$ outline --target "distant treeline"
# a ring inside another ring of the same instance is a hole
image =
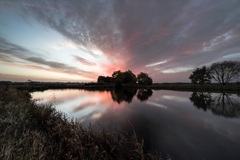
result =
[[[106,76],[99,76],[97,80],[98,83],[111,83],[115,84],[115,87],[119,87],[123,84],[134,84],[147,85],[151,85],[153,82],[151,77],[146,73],[140,72],[137,76],[130,70],[126,70],[128,71],[123,72],[120,70],[116,71],[115,70],[110,78],[110,76],[104,77]]]
[[[193,84],[204,84],[213,82],[225,85],[229,83],[239,83],[240,81],[240,62],[238,61],[225,61],[223,62],[218,62],[211,64],[212,65],[208,67],[204,66],[200,68],[196,68],[192,73],[189,78]]]

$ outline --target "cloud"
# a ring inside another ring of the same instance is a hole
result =
[[[81,63],[88,66],[95,66],[96,64],[95,63],[81,57],[77,56],[73,56],[75,59],[76,60]]]
[[[2,37],[0,37],[0,53],[5,54],[7,54],[7,56],[12,56],[20,58],[25,57],[30,53],[31,53],[30,51],[20,46],[16,45],[12,43],[11,43],[4,38]]]
[[[95,49],[100,51],[111,61],[115,62],[120,60],[125,62],[124,67],[128,69],[153,72],[157,80],[165,74],[189,71],[196,66],[207,64],[221,57],[240,52],[240,23],[239,19],[240,15],[240,1],[232,0],[190,0],[173,1],[145,0],[132,1],[126,0],[117,1],[107,0],[103,1],[97,0],[86,1],[72,0],[67,1],[61,0],[52,1],[46,0],[37,1],[27,0],[23,1],[13,0],[6,5],[21,9],[25,16],[24,18],[34,19],[38,22],[58,32],[78,46],[81,46],[88,51]],[[4,49],[7,54],[12,49],[16,50],[16,54],[27,55],[23,53],[23,48],[16,46],[11,46],[12,48]],[[86,59],[82,59],[80,55],[74,58],[81,63],[87,65],[95,65]],[[59,65],[51,62],[42,62],[47,64],[52,67]],[[68,45],[56,45],[56,49],[63,47],[72,47]],[[170,60],[164,63],[166,61],[155,62],[158,60]],[[180,67],[182,66],[192,66],[190,67]],[[114,68],[114,62],[112,67]]]
[[[167,60],[163,60],[165,61],[159,61],[161,62],[152,63],[145,66],[147,67],[151,67],[156,66],[162,64],[167,63]]]
[[[193,67],[175,67],[177,68],[173,68],[167,69],[162,71],[162,73],[174,73],[185,72],[193,69]]]
[[[36,57],[30,57],[25,59],[28,60],[28,61],[36,63],[42,65],[40,66],[44,65],[53,69],[64,72],[68,73],[79,74],[86,74],[88,73],[89,75],[89,72],[86,72],[78,69],[74,67],[72,67],[63,63],[56,62],[52,61],[48,61],[42,58]]]
[[[7,62],[13,62],[11,58],[8,56],[4,54],[0,53],[0,61]]]
[[[50,48],[57,50],[72,49],[78,49],[78,46],[72,42],[70,41],[64,41],[66,42],[58,43],[57,42],[50,45]]]
[[[232,53],[234,54],[229,54],[222,57],[224,59],[229,59],[240,58],[240,53]]]
[[[16,59],[17,57],[17,59],[25,61],[26,65],[27,66],[29,62],[33,62],[36,66],[38,68],[40,64],[41,68],[49,69],[53,69],[56,71],[58,71],[73,74],[82,74],[87,75],[85,74],[91,75],[91,72],[87,72],[74,67],[70,66],[67,64],[62,63],[53,61],[46,60],[40,57],[36,57],[38,56],[38,54],[29,50],[25,48],[14,44],[9,42],[5,39],[0,37],[0,59],[1,61],[10,62],[17,62]]]

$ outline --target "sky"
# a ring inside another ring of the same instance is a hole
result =
[[[190,82],[188,77],[196,67],[200,67],[204,65],[208,66],[212,63],[221,61],[240,60],[240,0],[66,0],[0,0],[0,80],[23,81],[30,79],[34,81],[84,82],[96,82],[98,75],[109,76],[116,70],[132,70],[136,75],[141,72],[146,72],[152,77],[154,82]]]

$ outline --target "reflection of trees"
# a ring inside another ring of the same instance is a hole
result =
[[[239,90],[236,94],[239,98],[240,96],[240,92]]]
[[[221,93],[213,93],[215,94],[199,92],[194,92],[190,98],[190,99],[197,108],[201,108],[206,111],[207,110],[211,110],[213,114],[220,115],[226,117],[236,117],[240,116],[240,101],[239,97],[235,94]]]
[[[209,93],[197,92],[193,92],[191,98],[190,96],[190,100],[194,105],[195,106],[198,108],[202,108],[205,112],[207,110],[208,106],[210,106],[212,101],[211,96],[211,94]]]
[[[139,89],[137,94],[137,98],[141,101],[145,101],[148,100],[149,97],[152,96],[153,93],[151,89]]]
[[[212,112],[217,115],[224,115],[226,117],[238,117],[240,114],[240,103],[239,99],[233,98],[231,97],[234,95],[230,94],[222,93],[220,94],[214,98],[214,103],[211,107]]]
[[[111,91],[111,95],[113,100],[114,101],[120,104],[120,103],[124,101],[130,103],[131,103],[133,98],[136,94],[137,92],[137,97],[140,101],[144,101],[148,100],[149,97],[152,96],[153,92],[151,89],[140,89],[139,88],[138,93],[136,89],[129,89],[123,88],[121,89],[116,89]]]
[[[120,104],[123,101],[127,101],[125,102],[131,103],[134,96],[136,95],[137,91],[136,89],[128,89],[125,88],[121,89],[116,89],[111,91],[111,95],[113,100],[114,101]]]

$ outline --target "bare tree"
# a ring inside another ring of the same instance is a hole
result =
[[[240,62],[236,61],[223,61],[225,62],[221,62],[213,63],[210,68],[210,72],[212,79],[221,84],[224,85],[230,82],[232,82],[237,79],[237,78],[240,74]]]

